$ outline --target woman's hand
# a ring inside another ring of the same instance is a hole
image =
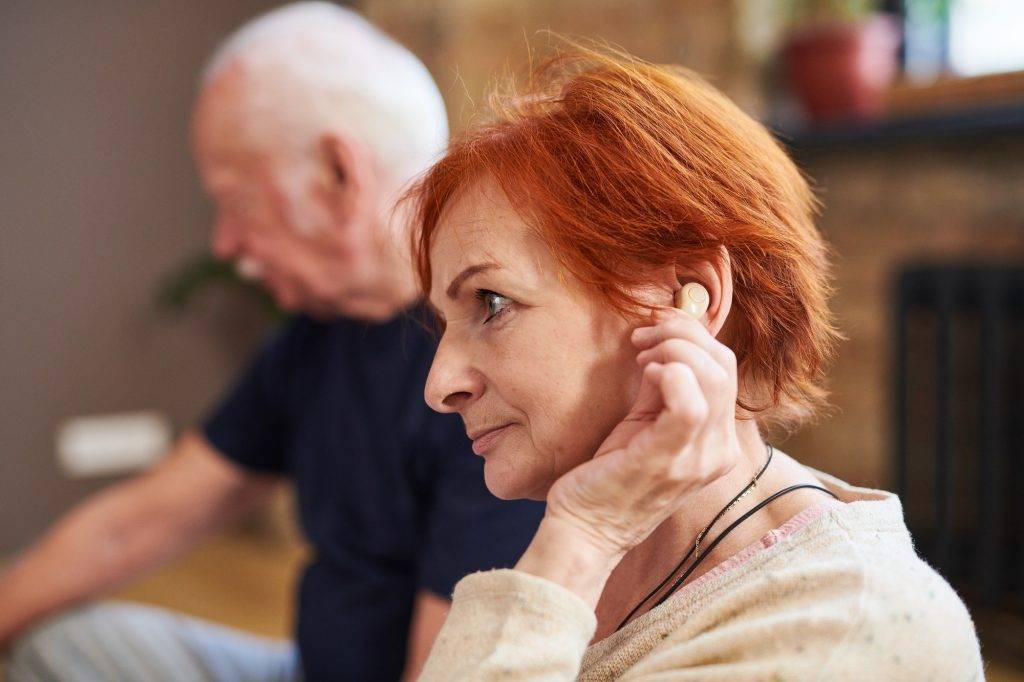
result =
[[[736,359],[731,350],[713,338],[701,323],[676,310],[656,312],[655,325],[636,329],[632,337],[643,372],[641,387],[632,410],[601,445],[595,458],[566,473],[553,485],[547,497],[547,513],[536,538],[517,567],[559,582],[594,604],[608,575],[624,554],[644,540],[661,523],[680,508],[686,495],[715,481],[730,472],[739,460],[739,445],[735,429],[737,386]],[[565,557],[557,568],[551,563],[554,555],[575,555],[574,561]]]

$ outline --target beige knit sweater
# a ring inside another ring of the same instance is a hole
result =
[[[968,611],[951,587],[915,554],[896,495],[852,487],[830,476],[814,473],[846,504],[829,504],[789,534],[783,526],[715,568],[622,630],[588,647],[597,625],[593,611],[573,593],[545,579],[509,569],[467,575],[455,588],[452,609],[427,663],[421,680],[819,680],[982,680],[983,674],[978,642]]]

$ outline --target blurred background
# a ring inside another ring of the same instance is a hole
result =
[[[349,3],[413,50],[429,66],[447,101],[453,131],[466,126],[495,76],[523,65],[528,52],[550,42],[539,30],[607,41],[648,60],[683,64],[701,73],[774,131],[813,181],[823,205],[820,225],[836,251],[835,307],[847,338],[830,373],[834,410],[815,424],[776,443],[802,461],[857,484],[901,491],[919,550],[965,595],[979,624],[992,679],[1024,679],[1024,600],[1024,485],[1021,351],[1024,344],[1024,3],[1018,0],[522,0],[367,0]],[[37,1],[7,0],[0,5],[0,511],[0,562],[20,549],[77,500],[150,461],[153,438],[193,423],[226,386],[264,332],[279,321],[273,309],[204,255],[212,216],[189,159],[186,126],[199,71],[216,44],[243,21],[280,3],[259,0]],[[290,630],[292,573],[302,557],[285,496],[272,512],[245,522],[122,594],[260,632],[283,635]],[[123,458],[105,459],[74,439],[98,424],[72,418],[141,413],[127,424],[145,427],[135,448],[122,442]]]

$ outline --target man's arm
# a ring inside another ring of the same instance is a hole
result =
[[[97,596],[185,551],[208,531],[265,498],[278,479],[245,472],[225,459],[199,433],[191,432],[179,438],[166,458],[151,471],[98,493],[68,513],[0,577],[0,651],[8,647],[15,636],[40,619],[77,602]]]
[[[449,600],[436,595],[428,590],[420,590],[416,596],[413,611],[405,669],[402,678],[405,682],[417,680],[429,655],[434,642],[444,623],[451,604]]]

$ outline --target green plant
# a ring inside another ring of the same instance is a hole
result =
[[[206,252],[201,252],[187,258],[161,281],[157,291],[156,299],[159,307],[177,312],[181,312],[188,308],[197,296],[213,287],[224,287],[237,291],[242,295],[255,298],[275,322],[284,319],[287,315],[277,307],[272,297],[263,289],[239,277],[232,264],[217,260]]]
[[[803,23],[821,20],[855,20],[878,10],[880,4],[878,0],[782,0],[784,11],[790,23]]]
[[[951,10],[952,0],[905,0],[905,5],[906,15],[910,21],[924,23],[928,24],[933,23],[945,23],[948,19]]]

